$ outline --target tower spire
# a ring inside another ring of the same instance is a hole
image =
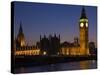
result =
[[[25,46],[25,39],[22,27],[22,23],[20,22],[19,32],[17,36],[17,41],[16,39],[17,43],[17,45],[16,43],[17,47],[20,47]]]
[[[22,22],[20,22],[20,24],[19,33],[23,33],[22,24]]]
[[[82,8],[81,15],[80,19],[86,18],[87,20],[87,18],[84,6]]]

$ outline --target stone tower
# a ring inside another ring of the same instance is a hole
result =
[[[22,27],[22,23],[20,23],[19,33],[18,33],[16,41],[16,47],[21,47],[25,46],[25,39]]]
[[[79,25],[80,39],[80,55],[88,55],[89,54],[88,43],[88,19],[86,15],[85,8],[83,7],[81,12],[81,16],[79,21]]]

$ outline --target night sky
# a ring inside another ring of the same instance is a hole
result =
[[[67,41],[69,42],[73,42],[74,38],[75,37],[79,37],[79,19],[81,15],[82,6],[67,5],[55,4],[48,4],[38,3],[22,2],[15,2],[14,15],[14,35],[15,33],[14,37],[16,37],[18,33],[20,25],[20,21],[22,24],[22,26],[26,41],[29,44],[34,44],[38,41],[40,40],[40,33],[43,37],[44,35],[45,34],[48,38],[49,34],[53,35],[55,34],[59,35],[60,33],[61,38],[61,42]],[[97,8],[93,6],[85,6],[86,14],[88,18],[89,22],[89,41],[91,41],[96,42],[97,38]]]

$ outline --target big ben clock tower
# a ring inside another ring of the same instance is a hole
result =
[[[88,43],[88,19],[86,15],[85,8],[83,6],[80,19],[79,24],[80,38],[80,55],[88,55],[89,54]]]

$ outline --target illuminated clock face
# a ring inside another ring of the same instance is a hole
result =
[[[86,23],[86,27],[88,27],[88,23]]]
[[[84,25],[84,23],[82,23],[81,22],[80,27],[83,27]]]

